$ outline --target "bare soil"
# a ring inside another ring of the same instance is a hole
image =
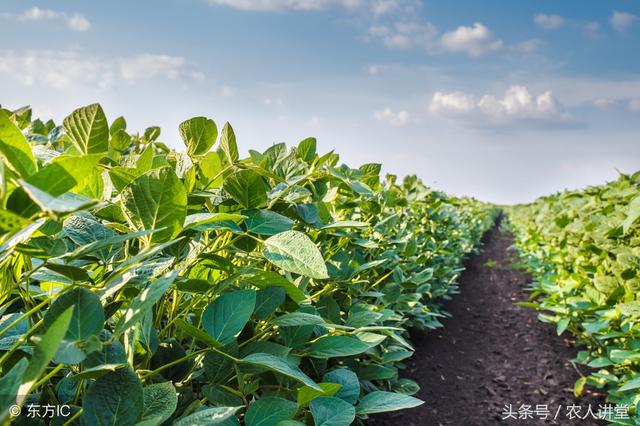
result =
[[[430,332],[413,332],[412,337],[416,352],[400,375],[415,380],[422,388],[416,396],[424,400],[425,404],[413,409],[373,416],[367,424],[412,426],[417,425],[467,426],[478,425],[595,425],[604,424],[590,416],[586,419],[569,418],[570,405],[580,405],[580,416],[585,416],[590,404],[594,413],[600,404],[604,404],[603,396],[589,390],[579,398],[573,397],[573,384],[580,377],[578,369],[586,373],[583,366],[573,365],[570,361],[578,352],[568,333],[558,336],[553,325],[542,323],[533,309],[516,306],[516,302],[528,300],[529,294],[526,289],[530,282],[530,276],[513,266],[518,257],[512,248],[513,238],[498,225],[485,235],[481,252],[467,261],[465,270],[460,279],[460,291],[446,307],[453,317],[444,320],[444,328]],[[509,403],[518,419],[506,418]],[[527,414],[522,408],[523,404],[531,406],[532,419]],[[549,418],[543,420],[545,407],[549,410]]]

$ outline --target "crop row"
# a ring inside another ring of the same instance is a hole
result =
[[[589,366],[592,372],[576,381],[574,393],[580,395],[586,384],[607,390],[610,402],[631,407],[631,414],[637,415],[636,407],[640,399],[640,172],[631,176],[621,175],[617,181],[601,186],[591,187],[583,191],[567,192],[541,198],[531,204],[510,208],[509,218],[517,238],[516,246],[524,257],[535,278],[532,296],[534,302],[525,304],[541,311],[539,318],[543,321],[556,324],[558,335],[568,329],[585,349],[579,352],[575,361]],[[619,424],[636,424],[637,420],[630,419]]]
[[[314,138],[305,139],[292,149],[278,143],[261,153],[251,149],[249,158],[240,158],[233,129],[227,123],[219,133],[214,121],[200,116],[183,122],[179,129],[186,151],[174,151],[160,141],[160,128],[150,127],[142,134],[129,134],[122,116],[109,125],[101,107],[96,104],[75,110],[60,126],[34,119],[29,108],[14,111],[0,110],[0,309],[0,406],[6,418],[10,406],[69,404],[72,416],[54,419],[58,423],[157,425],[170,420],[176,424],[265,425],[347,425],[374,413],[413,407],[422,402],[412,396],[418,389],[416,382],[398,377],[404,360],[414,354],[406,330],[437,328],[443,314],[439,302],[453,294],[464,256],[473,250],[495,215],[493,208],[470,199],[451,197],[429,189],[413,176],[398,182],[394,176],[381,177],[379,164],[367,164],[355,169],[340,164],[337,153],[317,154]]]

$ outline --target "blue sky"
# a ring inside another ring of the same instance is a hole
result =
[[[99,101],[111,119],[124,114],[132,130],[160,124],[164,142],[181,149],[176,127],[182,120],[199,114],[212,118],[220,125],[231,121],[243,149],[267,147],[274,142],[294,143],[308,136],[317,136],[321,150],[335,149],[349,165],[382,161],[385,171],[399,175],[416,174],[436,189],[502,203],[524,202],[551,192],[615,179],[618,170],[629,173],[640,169],[640,3],[636,0],[589,1],[534,1],[302,0],[191,0],[82,2],[77,0],[40,1],[3,0],[0,6],[0,104],[11,108],[31,104],[38,116],[60,120],[77,106]]]

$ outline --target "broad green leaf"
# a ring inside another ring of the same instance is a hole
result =
[[[0,246],[0,262],[4,261],[11,253],[12,251],[17,245],[22,243],[29,239],[45,222],[44,217],[30,224],[24,228],[13,234],[3,242]]]
[[[143,408],[142,419],[144,420],[154,418],[154,419],[159,418],[160,420],[158,424],[168,419],[173,414],[176,409],[178,400],[176,390],[171,382],[165,382],[161,383],[157,383],[146,386],[143,390]]]
[[[141,318],[145,314],[159,301],[167,290],[173,283],[177,275],[177,271],[172,271],[164,276],[148,284],[129,304],[123,315],[120,318],[115,327],[114,335],[118,336],[137,323]]]
[[[423,404],[425,402],[411,396],[402,394],[382,391],[374,391],[364,396],[356,407],[357,414],[364,415],[412,408]]]
[[[96,203],[95,201],[80,195],[69,192],[67,192],[58,196],[53,196],[44,190],[20,180],[21,187],[27,194],[43,211],[55,213],[70,213],[90,206]]]
[[[221,346],[221,343],[211,337],[205,332],[199,329],[180,318],[174,319],[174,324],[185,333],[190,336],[197,339],[206,344],[213,347]]]
[[[4,417],[6,413],[5,410],[11,405],[17,404],[17,394],[25,372],[29,363],[26,358],[22,358],[7,372],[0,378],[0,418]]]
[[[329,277],[325,263],[319,250],[307,235],[298,231],[286,231],[268,238],[264,243],[263,250],[264,257],[276,266],[281,268],[286,271],[295,273],[317,279],[325,279]]]
[[[251,170],[241,170],[225,178],[223,185],[223,189],[238,203],[243,207],[247,209],[258,208],[264,206],[267,202],[268,198],[265,184],[261,175]]]
[[[126,150],[129,146],[131,142],[131,137],[124,129],[120,129],[112,133],[111,139],[109,144],[112,149],[118,152],[122,152]]]
[[[318,397],[323,396],[332,396],[336,394],[340,389],[342,385],[335,383],[318,383],[319,387],[322,388],[322,392],[307,386],[303,386],[302,388],[298,389],[297,398],[297,402],[298,406],[303,407],[307,406],[311,401]]]
[[[285,301],[286,295],[284,288],[272,286],[257,291],[256,296],[256,303],[254,311],[254,316],[258,319],[265,319],[270,315]]]
[[[324,319],[318,315],[302,312],[292,312],[280,316],[273,320],[273,324],[280,326],[294,326],[317,325],[321,325],[325,324]]]
[[[243,213],[247,216],[245,223],[247,227],[247,231],[262,235],[274,235],[291,229],[294,225],[294,221],[287,217],[269,210],[252,210]]]
[[[159,230],[149,237],[149,243],[165,242],[175,237],[181,230],[186,216],[187,196],[185,188],[170,167],[152,170],[136,179],[122,191],[122,206],[129,223],[138,230],[149,230],[156,229]]]
[[[279,422],[289,420],[293,418],[297,411],[297,407],[296,403],[277,397],[266,397],[257,400],[249,406],[245,416],[246,426],[277,426]]]
[[[236,335],[240,333],[248,321],[254,309],[256,301],[256,292],[252,290],[238,290],[220,296],[207,306],[202,316],[202,326],[209,335],[217,341],[226,344],[235,339]]]
[[[19,398],[26,398],[32,387],[46,369],[53,358],[66,333],[72,317],[73,309],[74,308],[70,307],[59,315],[45,331],[42,335],[32,338],[36,343],[34,351],[28,366],[25,372],[18,392]]]
[[[307,355],[314,358],[321,358],[342,357],[356,355],[365,352],[371,347],[356,338],[345,336],[327,336],[319,339],[311,345],[307,352]]]
[[[90,385],[83,399],[83,413],[81,418],[84,424],[93,425],[106,425],[133,426],[141,419],[144,405],[144,399],[142,382],[131,368],[127,367],[115,370],[100,377]]]
[[[99,104],[93,104],[75,110],[72,114],[65,118],[63,124],[70,141],[81,154],[103,153],[108,151],[109,129],[107,121],[104,112]]]
[[[281,275],[277,273],[269,271],[263,271],[265,272],[260,272],[253,276],[248,278],[248,282],[259,288],[266,288],[272,286],[277,286],[282,287],[290,298],[297,303],[299,303],[306,299],[305,293],[294,284]]]
[[[48,164],[30,177],[25,181],[54,196],[58,196],[66,192],[71,190],[92,172],[102,157],[102,154],[91,154],[93,155],[75,156],[62,155],[55,158]]]
[[[198,156],[207,153],[215,143],[218,133],[216,125],[214,121],[205,117],[195,117],[181,123],[179,127],[180,134],[187,148],[187,153],[191,156]]]
[[[104,310],[98,296],[94,293],[83,287],[77,287],[59,296],[48,310],[44,318],[43,326],[47,329],[51,327],[60,316],[70,308],[73,307],[73,312],[65,337],[66,340],[75,341],[87,339],[90,336],[98,334],[103,328],[105,317]]]
[[[229,123],[225,123],[221,133],[220,143],[220,147],[224,153],[226,157],[229,164],[235,163],[239,158],[239,154],[234,131]]]
[[[319,397],[310,402],[310,406],[311,412],[314,420],[315,426],[349,426],[355,419],[355,410],[354,406],[339,398],[333,397]]]
[[[319,391],[323,390],[310,378],[297,367],[284,359],[265,353],[253,353],[243,358],[242,362],[260,366],[284,375],[300,382],[310,387]]]
[[[360,392],[360,386],[358,376],[352,371],[345,368],[340,368],[324,374],[323,382],[330,382],[340,384],[341,387],[335,396],[342,399],[351,404],[355,404],[359,398]]]
[[[241,407],[217,407],[200,410],[173,423],[173,426],[213,426],[222,424],[227,422]]]
[[[29,220],[10,211],[2,209],[0,209],[0,233],[15,232],[21,229],[26,227],[30,222]]]
[[[625,382],[624,385],[619,388],[618,387],[618,391],[622,392],[626,391],[640,388],[640,375],[638,376]]]
[[[0,154],[6,161],[9,168],[22,178],[26,178],[36,172],[36,165],[31,148],[21,131],[10,119],[4,110],[0,109]]]
[[[117,132],[122,130],[126,130],[127,125],[125,117],[119,116],[112,123],[109,129],[109,134],[113,135]]]
[[[316,152],[316,145],[317,143],[315,138],[311,137],[305,139],[300,142],[297,148],[298,155],[306,162],[311,162],[315,158]]]

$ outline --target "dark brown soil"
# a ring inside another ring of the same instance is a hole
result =
[[[581,406],[580,416],[586,414],[589,404],[596,413],[599,404],[604,404],[602,396],[589,392],[577,399],[572,395],[573,384],[580,377],[576,367],[569,362],[577,352],[567,333],[558,337],[553,326],[539,321],[534,310],[514,305],[515,302],[528,300],[527,288],[531,278],[513,266],[517,259],[511,247],[513,243],[512,237],[497,225],[484,236],[482,252],[470,258],[460,279],[460,291],[446,307],[453,317],[444,321],[444,328],[428,333],[415,333],[412,340],[417,351],[401,375],[415,380],[422,388],[417,396],[425,401],[423,405],[414,409],[378,415],[368,422],[373,425],[429,425],[456,426],[522,424],[592,425],[603,424],[590,417],[586,419],[568,419],[566,407],[573,404]],[[523,404],[531,405],[534,419],[502,420],[506,415],[505,408],[510,403],[518,418]],[[549,419],[541,420],[544,405],[550,410]],[[540,410],[536,415],[536,405],[543,405]]]

